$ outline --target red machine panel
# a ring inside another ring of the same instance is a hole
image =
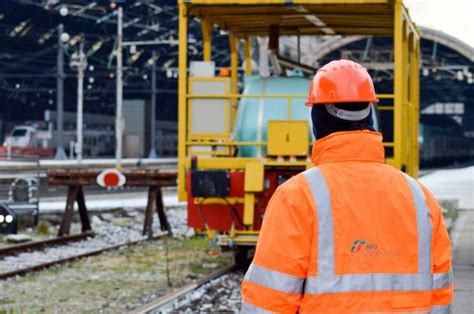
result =
[[[210,229],[221,231],[229,231],[233,221],[237,229],[242,230],[243,226],[238,223],[238,219],[233,217],[231,206],[229,204],[207,205],[202,205],[196,204],[195,198],[192,197],[191,193],[188,193],[188,225],[191,227],[205,229],[205,221]],[[230,173],[230,191],[227,198],[238,197],[244,197],[244,171],[235,171]],[[232,205],[239,216],[241,222],[243,215],[243,204],[234,204]],[[188,171],[186,185],[187,191],[191,191],[191,173]]]
[[[229,204],[215,205],[199,205],[190,193],[188,193],[188,224],[190,227],[204,229],[206,222],[210,229],[221,231],[229,231],[233,222],[238,230],[243,230],[243,226],[238,222],[243,220],[243,204],[236,204],[232,205],[239,216],[239,220],[234,217]],[[255,195],[256,201],[254,215],[254,230],[260,230],[264,213],[267,205],[276,188],[288,179],[300,172],[300,170],[293,170],[293,171],[277,169],[270,169],[265,171],[264,178],[264,191]],[[234,171],[230,173],[230,192],[227,198],[237,197],[244,198],[244,183],[245,173],[242,171]],[[191,172],[188,172],[186,186],[189,192],[191,189]]]
[[[256,195],[256,202],[254,214],[254,230],[260,230],[263,219],[264,213],[269,202],[273,194],[279,185],[283,184],[286,180],[299,173],[299,170],[295,171],[282,170],[278,169],[271,169],[265,171],[264,180],[264,191]]]

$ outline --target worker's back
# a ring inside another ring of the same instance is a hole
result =
[[[358,313],[365,312],[419,312],[448,313],[452,295],[451,257],[449,240],[439,207],[429,192],[420,186],[418,182],[384,163],[384,150],[379,133],[366,131],[337,132],[317,142],[313,151],[313,161],[316,166],[292,178],[278,189],[267,208],[255,256],[242,286],[244,304],[242,310],[246,312],[265,310],[276,312]]]

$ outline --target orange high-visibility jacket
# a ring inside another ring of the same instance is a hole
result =
[[[273,312],[296,313],[383,313],[387,312],[406,313],[451,313],[450,306],[453,294],[450,242],[440,207],[430,192],[414,179],[384,163],[384,150],[381,133],[367,131],[351,131],[334,133],[314,143],[312,161],[316,166],[291,178],[277,189],[268,205],[256,249],[256,254],[242,284],[242,313],[262,313]]]

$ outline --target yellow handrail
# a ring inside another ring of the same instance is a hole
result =
[[[395,109],[391,106],[377,106],[377,109],[380,111],[391,110]]]
[[[197,142],[191,141],[187,141],[186,144],[192,146],[263,146],[267,145],[267,142],[247,142],[249,141],[243,142],[237,142],[239,141],[233,142],[227,142],[207,141],[195,141]]]
[[[187,98],[196,99],[214,99],[241,98],[305,98],[308,96],[305,94],[187,94],[186,96]]]
[[[377,94],[376,96],[380,99],[394,99],[394,94]]]

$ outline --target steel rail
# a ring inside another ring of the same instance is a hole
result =
[[[152,240],[157,240],[168,235],[165,234],[151,238],[147,238],[143,239],[120,244],[115,245],[91,251],[84,253],[71,256],[47,262],[27,267],[14,270],[7,272],[0,273],[0,280],[6,279],[12,277],[21,276],[57,265],[63,264],[69,262],[79,259],[91,256],[98,255],[105,252],[118,249],[125,246],[134,245],[146,242]]]
[[[14,255],[29,251],[33,251],[41,249],[45,247],[64,244],[78,241],[83,240],[89,237],[93,237],[95,232],[89,231],[90,232],[79,233],[81,234],[70,235],[43,240],[36,241],[32,241],[15,245],[11,245],[6,247],[0,248],[0,257],[2,257]]]
[[[178,305],[178,301],[182,300],[188,296],[194,291],[209,282],[222,276],[226,274],[234,271],[238,269],[238,266],[234,264],[235,265],[226,266],[219,269],[215,271],[208,275],[198,279],[196,281],[182,287],[174,290],[160,297],[155,300],[136,309],[131,312],[131,314],[135,314],[158,313],[167,312],[176,310]]]

